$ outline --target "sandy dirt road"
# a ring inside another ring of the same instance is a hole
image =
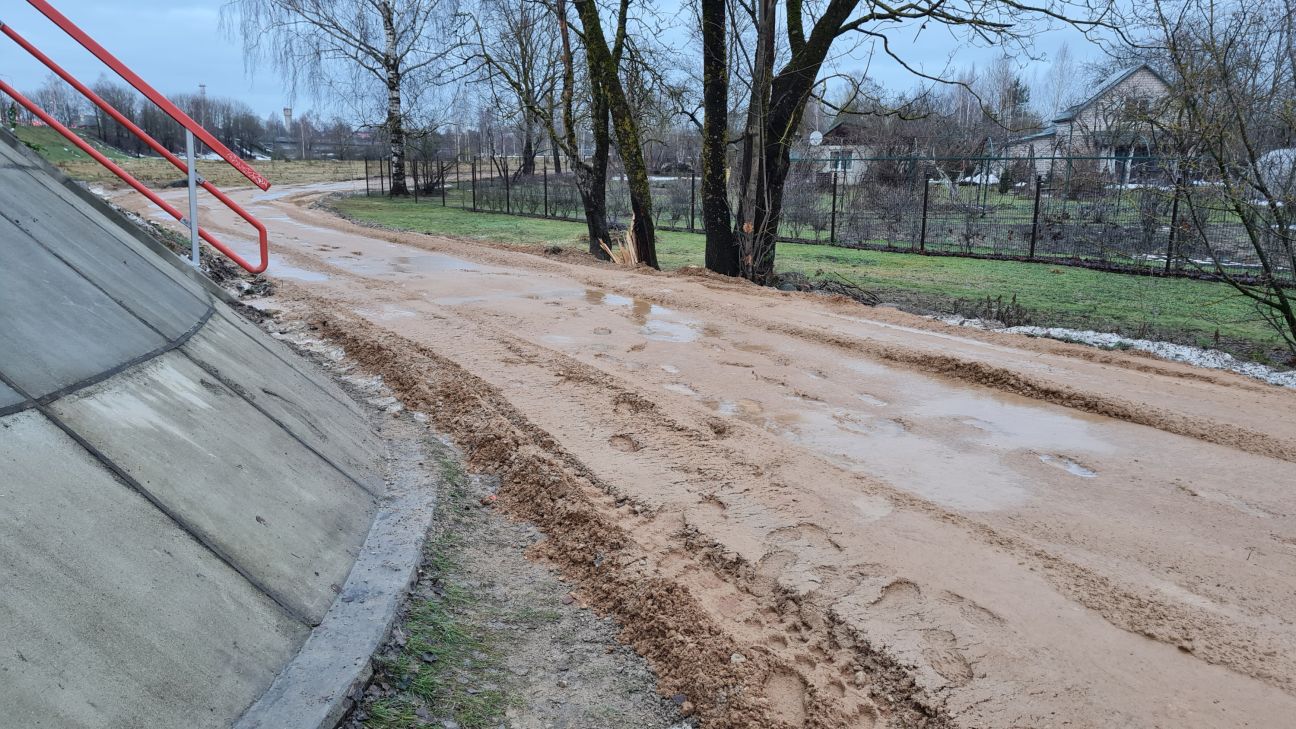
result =
[[[589,603],[623,623],[623,637],[654,663],[666,694],[683,693],[706,726],[1284,727],[1296,717],[1296,394],[1232,375],[1048,341],[961,330],[902,313],[694,275],[644,273],[462,241],[362,228],[310,207],[320,191],[235,194],[272,228],[280,293],[268,305],[309,319],[465,444],[476,466],[503,475],[502,503],[547,532],[549,547],[535,550],[574,580]],[[206,209],[204,220],[229,237],[244,232],[230,216]]]

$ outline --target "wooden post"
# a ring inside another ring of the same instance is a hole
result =
[[[471,164],[472,208],[473,212],[477,210],[476,178],[477,161],[475,158]]]
[[[365,181],[366,197],[370,196],[369,164],[367,156],[364,159],[364,167]]]
[[[547,172],[547,158],[542,156],[542,172],[543,194],[543,217],[549,217],[548,195]]]

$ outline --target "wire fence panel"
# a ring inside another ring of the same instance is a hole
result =
[[[1212,276],[1217,261],[1230,275],[1260,275],[1261,263],[1247,229],[1217,182],[1188,174],[1189,166],[1175,160],[1140,157],[962,158],[916,157],[846,157],[794,160],[786,183],[778,233],[781,242],[1010,260],[1029,260],[1120,271],[1189,276]],[[487,157],[457,162],[411,159],[410,168],[419,170],[421,200],[443,202],[447,188],[456,204],[472,210],[583,222],[583,206],[573,174],[554,171],[545,158],[524,174],[516,157]],[[701,232],[700,179],[693,172],[651,177],[655,225],[662,230]],[[629,195],[624,175],[609,171],[606,214],[614,229],[629,225]],[[1289,261],[1290,232],[1262,224],[1249,229],[1266,231],[1259,245],[1276,261]],[[390,164],[378,160],[365,162],[374,178],[365,182],[370,195],[390,190]],[[1287,283],[1293,282],[1291,265],[1278,265],[1277,276]]]

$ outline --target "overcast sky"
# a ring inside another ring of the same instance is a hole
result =
[[[240,44],[221,33],[218,20],[224,0],[54,0],[60,10],[165,94],[197,92],[199,83],[206,83],[209,94],[243,99],[260,114],[279,113],[289,97],[271,68],[245,69]],[[93,82],[103,73],[112,73],[25,2],[9,0],[3,20],[83,80]],[[931,73],[943,70],[952,53],[954,66],[985,65],[1000,53],[999,49],[972,46],[941,29],[930,29],[917,36],[913,30],[899,30],[890,40],[909,62]],[[48,72],[6,38],[0,41],[0,75],[20,89],[39,87]],[[1099,55],[1076,30],[1060,30],[1047,33],[1037,41],[1037,51],[1049,55],[1065,41],[1079,61]],[[888,88],[899,89],[912,87],[915,81],[892,61],[879,58],[869,64],[870,76]],[[865,57],[858,52],[836,61],[837,72],[853,72],[865,68]],[[295,106],[302,111],[317,105],[308,98],[300,98]],[[1021,61],[1028,79],[1040,68]],[[680,14],[683,23],[689,15]]]

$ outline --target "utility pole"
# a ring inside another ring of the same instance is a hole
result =
[[[283,107],[283,113],[285,132],[288,138],[290,145],[291,135],[291,130],[293,115],[292,107]]]

